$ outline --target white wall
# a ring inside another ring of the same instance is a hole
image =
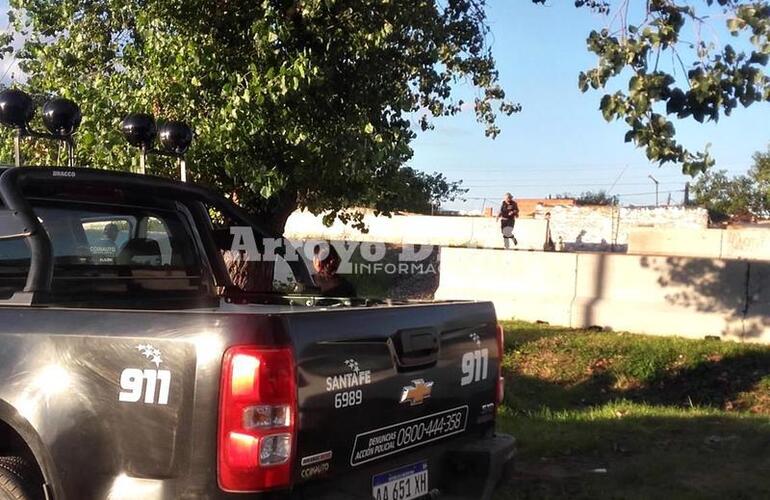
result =
[[[637,228],[644,227],[690,229],[705,229],[708,224],[708,215],[706,210],[698,208],[666,207],[615,207],[593,206],[560,206],[558,207],[538,207],[535,214],[536,218],[544,218],[546,211],[551,213],[552,221],[551,225],[554,241],[558,242],[560,237],[564,242],[567,250],[612,251],[624,252],[629,244],[629,235]]]
[[[619,330],[660,335],[675,335],[697,338],[713,336],[731,340],[770,342],[770,263],[719,259],[703,259],[586,253],[527,253],[477,249],[442,248],[440,284],[435,297],[441,299],[493,300],[500,319],[516,318],[574,327],[599,326]]]
[[[630,233],[628,253],[644,255],[680,255],[697,257],[758,260],[770,260],[770,227],[764,228],[697,229],[685,229],[637,228]]]
[[[567,250],[617,251],[624,252],[628,245],[629,236],[635,228],[644,227],[687,229],[705,229],[707,225],[707,212],[702,209],[685,209],[678,207],[640,208],[611,207],[538,207],[535,218],[517,219],[515,233],[519,243],[519,250],[542,250],[546,232],[545,211],[552,213],[551,230],[554,241],[562,239]],[[337,220],[330,228],[323,224],[321,216],[315,216],[308,212],[297,211],[289,218],[285,231],[288,238],[383,242],[399,244],[405,243],[488,248],[502,248],[503,244],[499,223],[493,217],[410,216],[376,217],[371,213],[366,214],[364,221],[369,229],[368,233],[363,233]]]
[[[400,244],[419,244],[443,246],[463,246],[493,248],[503,248],[503,242],[499,222],[490,217],[423,216],[419,215],[384,217],[375,217],[372,213],[368,213],[364,220],[369,229],[368,233],[362,233],[356,229],[337,220],[331,227],[325,227],[321,218],[306,211],[297,211],[288,219],[285,231],[286,237],[299,240],[314,239],[350,241],[367,241]],[[546,224],[544,220],[518,219],[514,232],[519,244],[518,248],[524,250],[542,250],[545,239]]]

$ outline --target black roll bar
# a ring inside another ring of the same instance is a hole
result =
[[[31,260],[24,292],[33,295],[37,294],[44,295],[50,292],[54,265],[53,249],[47,233],[40,222],[31,205],[23,194],[23,187],[31,181],[51,181],[62,183],[108,184],[117,187],[131,187],[153,191],[166,191],[185,195],[196,200],[209,203],[224,211],[229,215],[256,229],[264,236],[277,238],[282,236],[269,231],[233,202],[210,189],[190,183],[180,182],[159,177],[112,171],[81,168],[47,167],[14,167],[6,170],[0,175],[0,198],[7,209],[13,211],[27,229],[25,238],[29,244]],[[308,270],[305,265],[299,262],[286,260],[299,280],[307,284],[313,283]]]
[[[45,293],[50,291],[53,274],[53,249],[49,237],[26,198],[22,195],[22,187],[25,181],[32,177],[33,169],[16,167],[5,171],[0,176],[0,197],[6,209],[13,211],[25,227],[27,235],[26,239],[30,249],[30,267],[23,291],[27,293]]]

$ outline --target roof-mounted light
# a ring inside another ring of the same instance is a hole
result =
[[[135,113],[127,115],[121,125],[122,132],[127,141],[133,146],[149,150],[155,141],[157,129],[154,117],[152,115],[143,113]]]
[[[79,106],[74,102],[68,99],[62,98],[55,98],[45,103],[43,107],[42,116],[44,124],[51,134],[62,138],[72,136],[80,126],[82,119],[82,115]]]
[[[123,121],[121,126],[123,134],[131,146],[140,148],[140,173],[145,174],[147,155],[152,154],[173,157],[177,159],[181,180],[186,182],[186,164],[184,157],[192,142],[194,134],[191,128],[183,122],[177,121],[164,121],[157,125],[155,119],[152,115],[143,113],[135,113],[127,116]],[[161,149],[152,149],[156,137],[159,141]]]
[[[177,121],[162,122],[158,129],[159,142],[164,151],[170,155],[181,156],[185,154],[191,145],[193,138],[193,134],[192,130],[186,123]]]
[[[26,93],[18,89],[6,89],[0,93],[0,123],[16,130],[14,149],[15,153],[16,166],[21,166],[22,162],[21,153],[21,138],[26,137],[49,139],[63,142],[67,145],[68,163],[70,167],[74,166],[74,140],[72,136],[77,130],[81,122],[82,117],[80,109],[77,104],[68,99],[56,98],[50,100],[43,106],[43,121],[50,133],[39,132],[31,129],[30,124],[35,114],[35,105],[33,99]]]
[[[22,91],[17,89],[6,89],[0,93],[0,123],[6,126],[22,130],[27,130],[29,124],[33,118],[35,113],[35,109],[33,101],[29,95]]]

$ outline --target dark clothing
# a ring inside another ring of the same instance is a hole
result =
[[[355,289],[351,283],[348,280],[341,276],[336,274],[329,276],[314,274],[313,276],[316,283],[320,289],[323,296],[330,297],[355,297],[356,295]]]
[[[510,203],[503,201],[499,212],[501,220],[501,230],[505,230],[505,228],[510,228],[514,227],[515,222],[515,218],[519,216],[519,211],[518,206],[516,202],[512,200]]]

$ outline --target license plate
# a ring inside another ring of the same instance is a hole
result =
[[[428,467],[427,462],[421,462],[409,466],[385,473],[374,476],[372,480],[372,496],[374,500],[407,500],[419,498],[428,494]]]

